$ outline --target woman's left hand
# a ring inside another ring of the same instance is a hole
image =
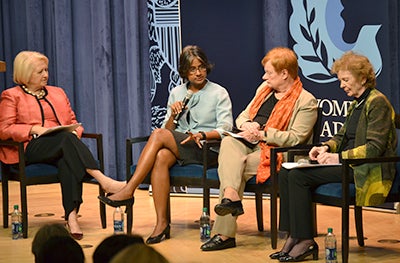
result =
[[[202,148],[201,139],[202,141],[203,135],[200,133],[198,133],[194,134],[190,132],[187,132],[188,136],[189,135],[186,139],[181,142],[181,144],[184,144],[191,140],[192,140],[197,144],[199,148]]]
[[[325,152],[318,155],[317,158],[318,163],[323,164],[338,164],[339,162],[339,154],[337,153],[333,153]]]

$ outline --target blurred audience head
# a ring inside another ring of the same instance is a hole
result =
[[[106,238],[98,245],[93,254],[93,263],[106,263],[110,262],[111,258],[115,256],[119,252],[130,245],[138,243],[143,244],[144,242],[142,237],[137,235],[113,235]]]
[[[64,236],[69,237],[70,235],[68,231],[63,225],[59,224],[48,224],[43,226],[42,226],[35,235],[35,236],[32,242],[32,246],[31,250],[35,257],[38,255],[39,251],[45,242],[49,239],[55,236]]]
[[[55,236],[50,238],[44,243],[35,259],[35,263],[85,263],[85,258],[82,247],[70,236]]]
[[[152,247],[145,244],[138,243],[129,246],[125,248],[121,251],[114,257],[112,259],[109,263],[124,263],[128,262],[147,263],[168,263],[168,260],[156,250]]]

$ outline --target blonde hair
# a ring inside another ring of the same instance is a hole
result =
[[[20,51],[22,52],[18,53],[14,60],[14,68],[13,79],[16,84],[26,85],[29,82],[32,75],[37,66],[37,62],[39,61],[43,61],[44,62],[48,65],[48,58],[44,55],[41,53],[34,51]]]
[[[331,71],[332,74],[337,74],[340,70],[348,71],[359,81],[365,80],[365,84],[362,84],[367,88],[376,88],[376,77],[375,72],[372,65],[367,57],[363,55],[356,53],[352,51],[348,51],[342,55],[342,57],[335,61],[333,64]]]
[[[280,72],[285,69],[287,70],[290,76],[294,79],[296,79],[298,75],[298,63],[297,56],[294,51],[286,47],[278,47],[271,49],[264,57],[261,62],[262,66],[266,66],[264,65],[270,60],[271,64],[275,70],[275,71]]]

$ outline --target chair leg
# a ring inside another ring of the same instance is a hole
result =
[[[277,193],[273,193],[273,191],[270,195],[270,214],[271,240],[271,245],[272,249],[276,249],[277,247],[278,230],[277,223]]]
[[[106,208],[105,204],[100,201],[99,202],[100,216],[102,228],[105,229],[107,227]],[[99,195],[101,196],[105,196],[105,193],[99,183]]]
[[[312,208],[313,218],[314,221],[313,224],[314,237],[317,237],[318,236],[317,225],[317,204],[313,202]]]
[[[364,245],[364,239],[363,228],[362,211],[362,207],[358,206],[355,206],[354,208],[355,218],[355,222],[357,237],[358,242],[359,246],[363,247]]]
[[[20,186],[21,204],[22,218],[22,222],[23,238],[27,238],[28,236],[28,218],[27,199],[27,192],[26,185],[21,182],[20,181]]]
[[[9,195],[8,186],[8,182],[7,178],[4,178],[4,174],[3,172],[2,183],[2,188],[3,206],[3,228],[8,228],[8,218],[9,210],[8,212],[9,206],[9,201],[8,199]]]
[[[127,204],[126,208],[127,220],[127,235],[132,235],[133,216],[133,205],[128,206]]]
[[[256,192],[255,195],[255,200],[256,212],[258,231],[262,232],[263,230],[264,232],[263,221],[263,208],[262,193],[258,192]]]
[[[344,263],[348,263],[349,249],[349,207],[350,206],[346,205],[342,207],[342,262]]]
[[[203,188],[203,207],[206,207],[209,214],[209,215],[211,214],[210,207],[210,189],[208,188]]]

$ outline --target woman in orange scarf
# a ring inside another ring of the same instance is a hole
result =
[[[257,90],[255,96],[243,112],[236,118],[236,125],[243,139],[239,140],[227,135],[222,141],[219,156],[219,163],[218,172],[220,180],[220,204],[215,205],[215,211],[217,215],[213,229],[215,236],[200,247],[204,251],[218,250],[235,247],[236,217],[244,213],[241,201],[246,181],[257,175],[257,183],[262,183],[269,179],[269,154],[271,146],[290,146],[309,142],[312,135],[312,129],[317,118],[317,102],[314,96],[304,89],[298,75],[298,67],[297,56],[290,48],[278,47],[269,51],[261,62],[265,72],[262,77],[264,81]]]

